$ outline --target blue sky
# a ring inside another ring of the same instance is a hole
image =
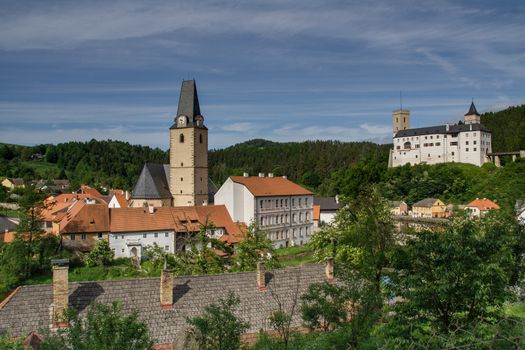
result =
[[[403,90],[403,106],[411,110],[413,127],[456,121],[463,117],[473,97],[480,113],[525,103],[525,1],[519,1],[271,1],[8,1],[0,0],[0,141],[23,144],[56,143],[72,140],[115,139],[167,149],[169,127],[176,111],[181,80],[196,78],[202,110],[209,130],[210,148],[219,148],[254,138],[264,138],[277,141],[298,141],[312,139],[389,142],[391,135],[391,111],[399,107],[399,91]]]

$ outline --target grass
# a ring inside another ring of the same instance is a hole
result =
[[[56,164],[50,163],[43,161],[23,161],[22,163],[23,165],[33,169],[39,178],[48,178],[50,177],[55,178],[60,173],[60,169]]]
[[[304,264],[314,262],[313,249],[308,245],[301,246],[297,246],[278,249],[275,251],[274,255],[283,267],[287,267],[300,266]]]

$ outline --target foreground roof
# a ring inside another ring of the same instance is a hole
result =
[[[230,290],[236,293],[241,299],[237,311],[238,316],[250,324],[249,333],[271,329],[268,320],[273,311],[277,309],[277,303],[272,295],[278,295],[288,311],[297,289],[298,297],[305,292],[309,284],[324,281],[324,267],[320,265],[311,264],[298,267],[276,270],[265,274],[269,290],[261,291],[256,287],[256,272],[230,273],[215,275],[175,277],[173,290],[174,304],[172,309],[160,309],[160,283],[159,278],[91,282],[69,283],[69,304],[85,317],[88,307],[94,302],[107,303],[120,300],[124,313],[138,312],[138,317],[147,324],[152,337],[157,344],[173,342],[176,335],[186,327],[186,317],[193,317],[201,314],[205,306],[226,296]],[[48,328],[51,322],[50,307],[52,300],[52,285],[21,286],[4,305],[0,310],[0,334],[8,332],[13,336],[25,336],[33,331]],[[292,321],[292,327],[301,326],[300,314],[296,312]]]
[[[403,130],[398,131],[395,136],[395,138],[435,134],[456,134],[460,132],[477,131],[491,132],[484,125],[480,124],[458,124],[454,125],[442,125],[434,126],[419,128],[414,128]]]
[[[267,196],[304,195],[312,195],[312,192],[293,182],[283,177],[270,177],[248,176],[249,177],[241,176],[231,176],[230,179],[234,182],[241,184],[247,187],[250,192],[256,197]]]

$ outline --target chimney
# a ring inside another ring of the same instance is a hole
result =
[[[256,276],[256,280],[257,286],[260,291],[265,291],[267,290],[266,286],[266,282],[265,269],[264,262],[258,260],[257,265]]]
[[[268,177],[271,178],[275,177],[274,176],[274,174],[272,173],[268,173]]]
[[[129,200],[130,196],[129,191],[125,191],[125,196],[126,200]]]
[[[450,127],[448,123],[446,125],[446,131],[449,131],[450,129]]]
[[[337,195],[336,194],[335,199],[336,204],[339,204],[339,195]]]
[[[261,178],[265,177],[265,174],[260,172],[260,173],[257,175]]]
[[[68,259],[57,259],[52,261],[53,281],[52,288],[53,294],[52,315],[52,324],[53,328],[62,328],[67,327],[67,320],[65,316],[65,313],[68,308],[69,289],[68,282]]]
[[[162,309],[173,309],[173,295],[174,279],[173,274],[171,270],[166,269],[166,265],[161,273],[160,280],[160,304]]]
[[[249,173],[248,172],[244,172],[243,175],[243,177],[247,177],[245,178],[249,177]]]
[[[332,282],[334,279],[334,258],[332,257],[328,257],[327,259],[326,257],[325,274],[325,278],[327,282]]]
[[[287,176],[285,175],[281,177],[284,179],[287,179]]]
[[[470,131],[472,131],[472,124],[470,124]]]

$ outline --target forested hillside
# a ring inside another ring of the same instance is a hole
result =
[[[491,113],[486,113],[481,116],[481,122],[492,131],[492,136],[493,152],[525,150],[525,105],[520,106],[510,107],[502,111]]]

